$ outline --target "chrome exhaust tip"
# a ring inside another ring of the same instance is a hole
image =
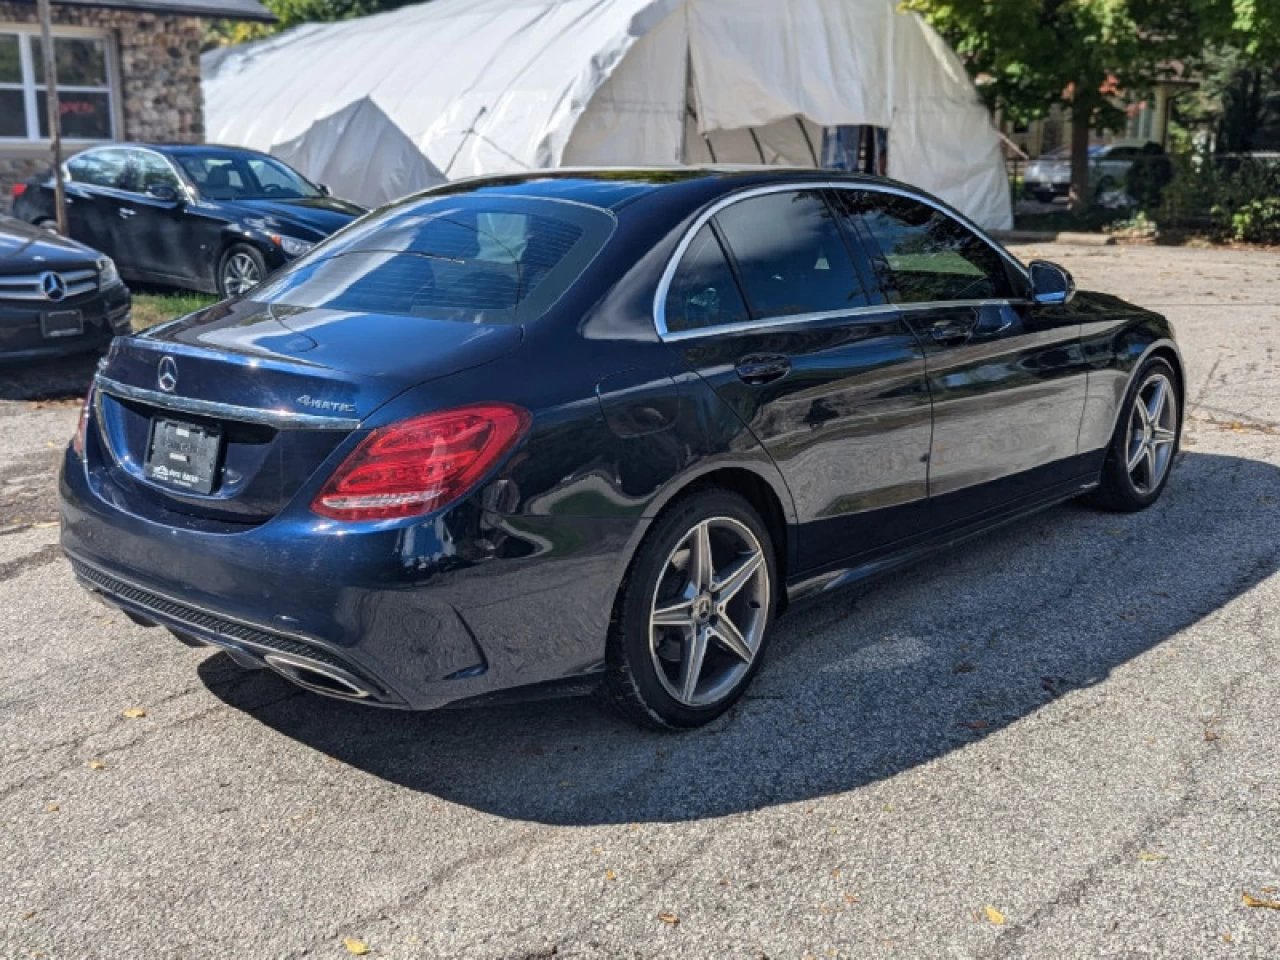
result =
[[[294,683],[315,692],[344,699],[361,700],[373,697],[374,693],[353,676],[339,669],[298,658],[276,654],[265,654],[263,659],[267,665]]]

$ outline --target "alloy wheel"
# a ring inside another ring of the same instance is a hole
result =
[[[732,691],[755,662],[767,623],[770,598],[769,566],[757,537],[742,523],[728,517],[714,517],[700,521],[678,542],[663,566],[652,600],[649,627],[650,651],[659,681],[670,696],[687,707],[704,707],[717,703]]]
[[[237,252],[227,259],[223,269],[223,286],[227,296],[237,296],[257,285],[261,279],[261,275],[258,265],[249,254],[242,252]]]
[[[1145,496],[1158,488],[1166,475],[1172,460],[1177,434],[1177,398],[1169,378],[1162,373],[1153,373],[1137,392],[1130,416],[1126,460],[1129,477],[1136,491]]]

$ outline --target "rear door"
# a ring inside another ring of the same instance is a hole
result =
[[[904,319],[923,344],[935,413],[928,480],[935,526],[1005,509],[1079,475],[1078,439],[1087,386],[1087,372],[1080,340],[1080,322],[1067,307],[1037,307],[1029,301],[1029,286],[1019,267],[973,230],[945,212],[910,196],[858,188],[837,190],[837,204],[846,225],[860,235],[871,249],[877,272]]]
[[[930,407],[922,351],[896,310],[872,291],[858,264],[861,250],[846,243],[824,190],[796,187],[758,189],[741,195],[696,230],[672,276],[664,302],[664,336],[754,434],[779,467],[791,491],[802,527],[797,568],[808,571],[871,551],[921,530],[927,514],[927,459],[930,437]]]
[[[92,149],[72,157],[66,164],[72,179],[66,184],[68,227],[72,238],[105,253],[118,261],[120,249],[117,242],[115,203],[129,176],[129,151],[119,148]]]

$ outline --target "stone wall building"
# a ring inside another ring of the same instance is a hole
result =
[[[201,142],[204,138],[200,66],[203,18],[271,21],[273,16],[256,0],[55,0],[52,9],[64,156],[105,141]],[[52,155],[47,128],[42,47],[35,0],[0,0],[0,211],[8,209],[13,184],[51,167]]]

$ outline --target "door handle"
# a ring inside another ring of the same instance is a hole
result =
[[[956,320],[941,320],[929,327],[929,334],[934,343],[945,344],[956,344],[965,342],[972,336],[975,326],[973,322]]]
[[[762,385],[778,380],[786,376],[792,370],[789,358],[779,355],[770,355],[766,356],[752,355],[741,359],[735,366],[736,373],[743,382],[752,385]]]
[[[136,215],[137,211],[131,208],[123,207],[118,208],[118,214],[121,219],[129,219]]]

